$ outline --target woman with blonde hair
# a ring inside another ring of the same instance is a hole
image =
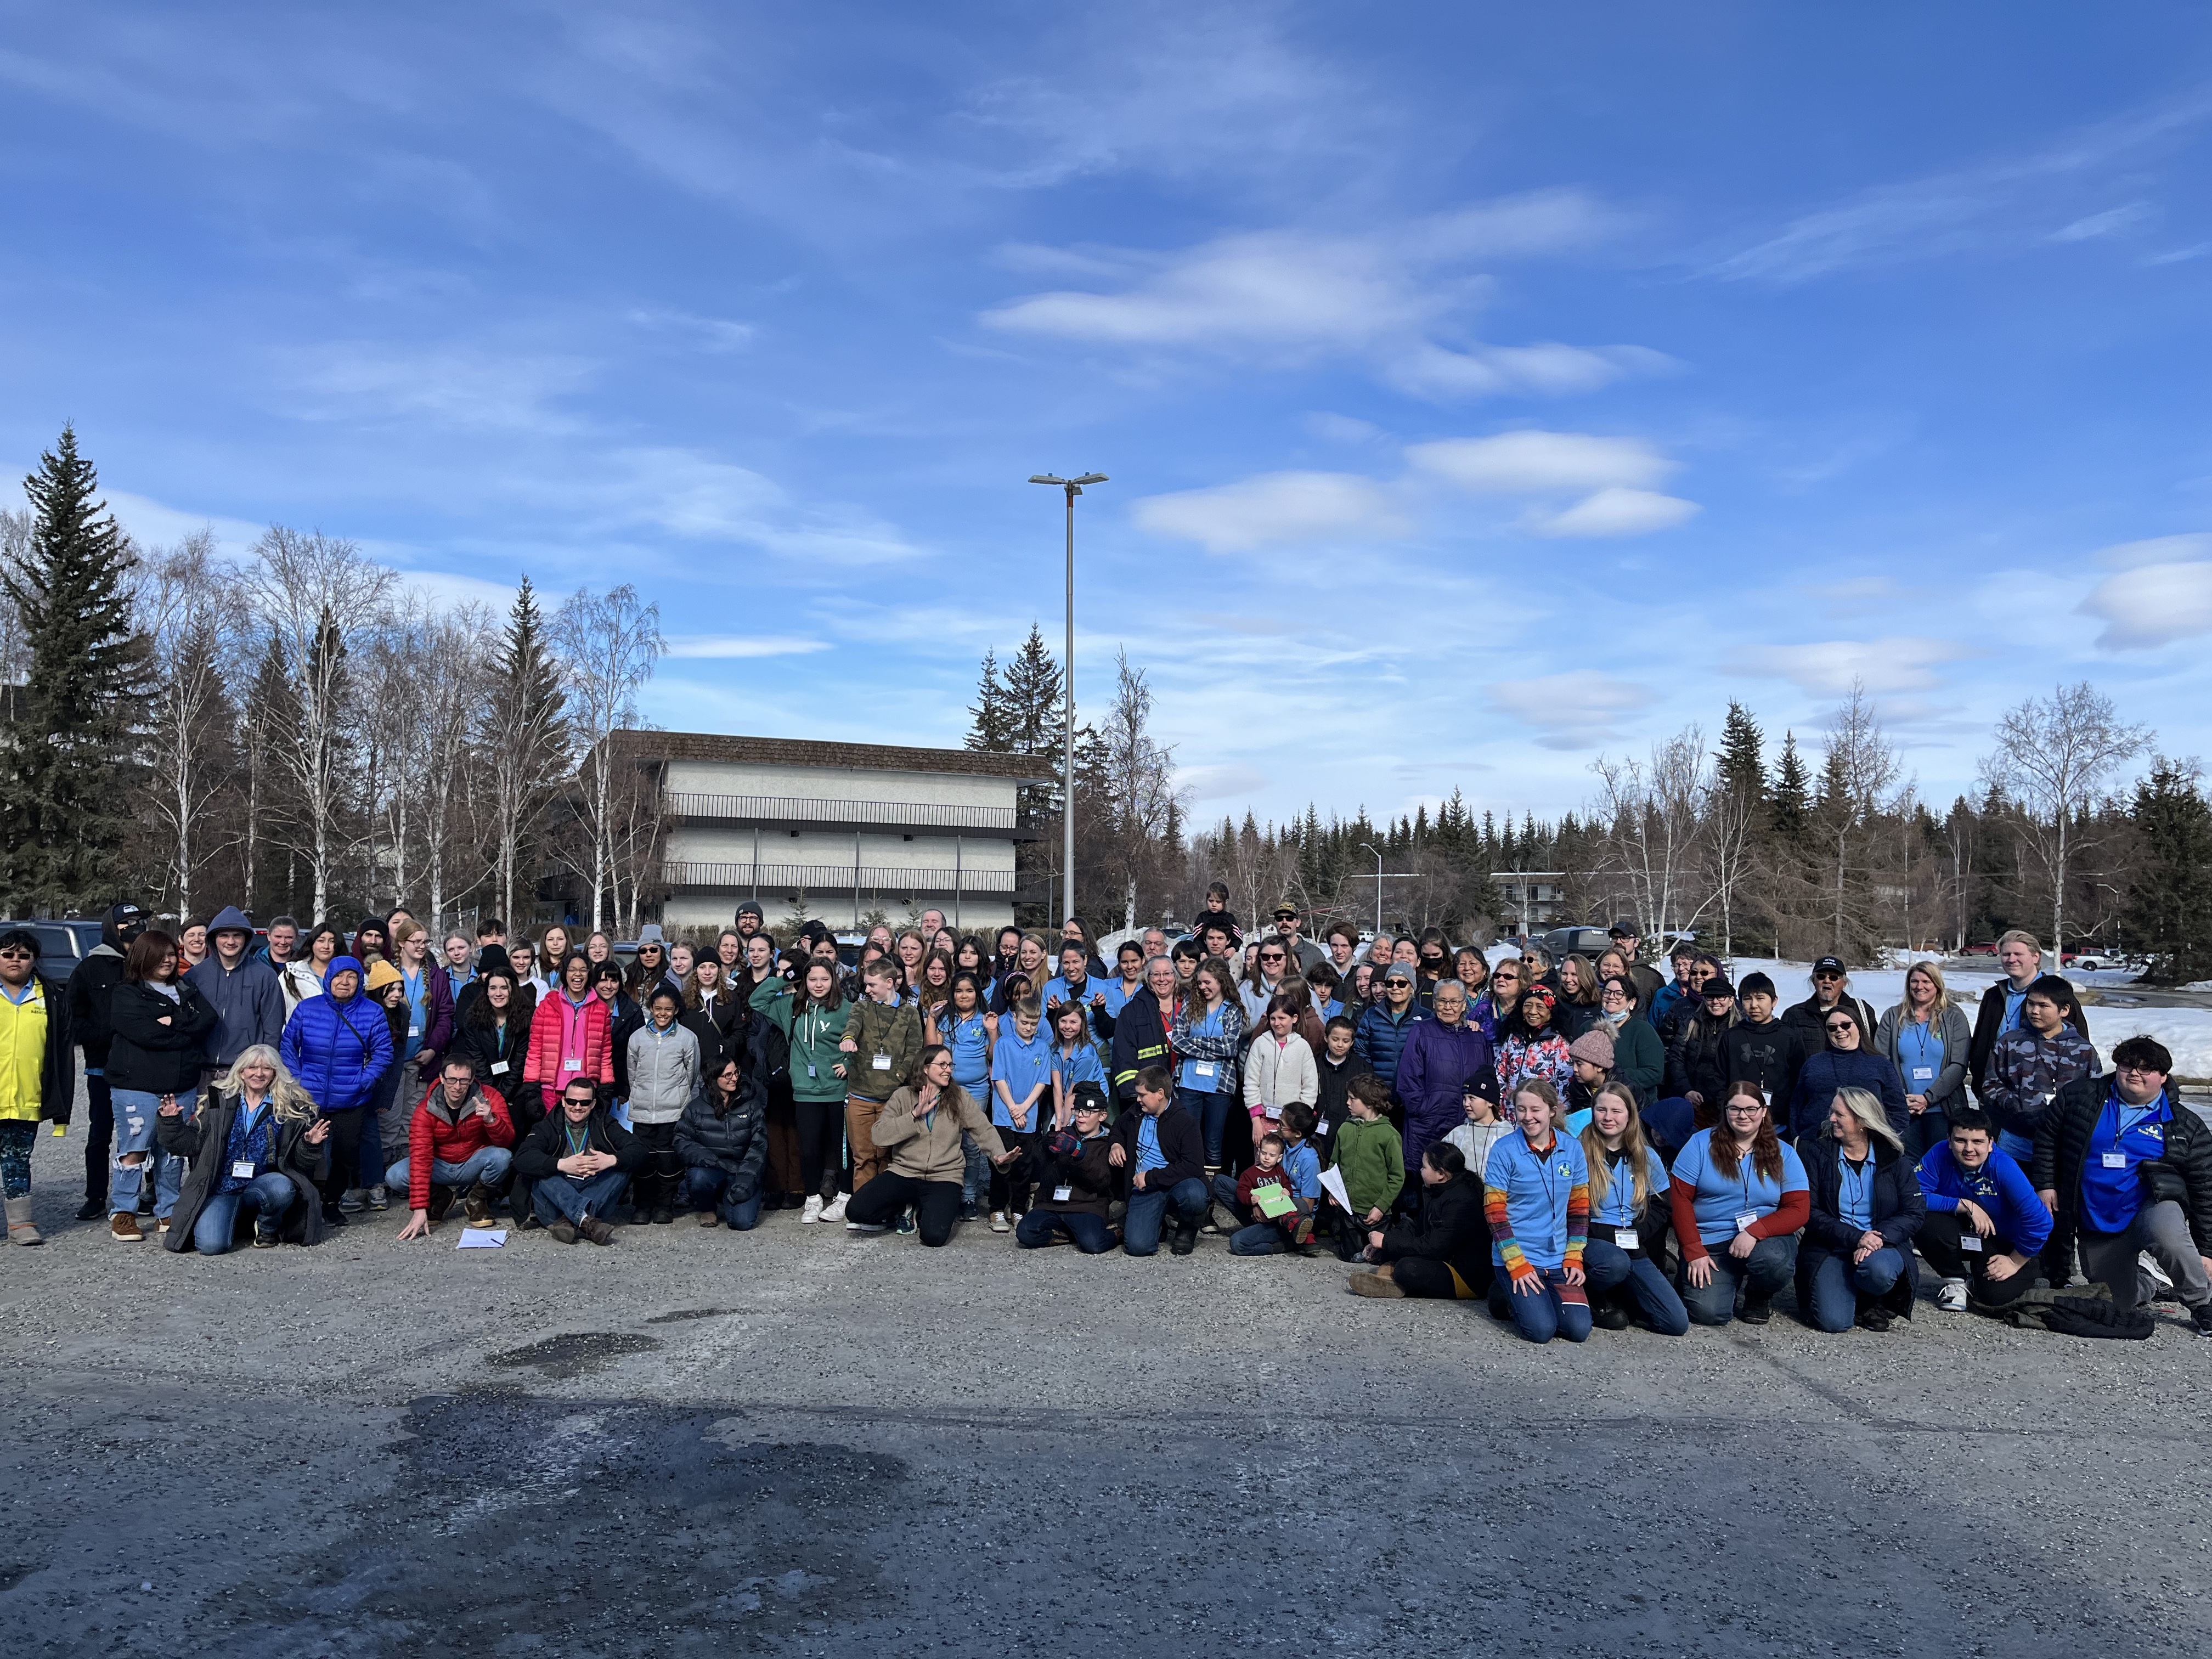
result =
[[[1948,1139],[1948,1110],[1970,1103],[1965,1091],[1972,1032],[1964,1011],[1951,1001],[1941,967],[1932,962],[1914,963],[1906,973],[1904,1000],[1881,1015],[1873,1047],[1896,1064],[1911,1118],[1906,1149],[1916,1159]]]
[[[1878,1097],[1861,1088],[1838,1089],[1820,1136],[1804,1159],[1811,1206],[1796,1262],[1796,1295],[1804,1322],[1831,1334],[1849,1331],[1855,1323],[1875,1332],[1888,1331],[1895,1316],[1909,1317],[1917,1285],[1913,1241],[1925,1219],[1925,1201],[1914,1165]]]
[[[1653,1259],[1666,1237],[1668,1177],[1661,1158],[1645,1142],[1635,1091],[1628,1084],[1616,1079],[1599,1088],[1580,1139],[1589,1173],[1590,1222],[1583,1260],[1594,1322],[1601,1328],[1624,1329],[1632,1323],[1632,1310],[1656,1334],[1679,1337],[1690,1323],[1685,1306]]]
[[[273,1248],[287,1233],[305,1246],[321,1242],[322,1218],[319,1188],[328,1172],[330,1125],[270,1044],[256,1044],[244,1050],[197,1115],[188,1120],[173,1099],[161,1108],[155,1127],[163,1150],[190,1163],[165,1243],[173,1252],[191,1247],[204,1255],[222,1255],[233,1249],[240,1214],[252,1217],[254,1248]]]

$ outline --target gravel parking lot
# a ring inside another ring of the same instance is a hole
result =
[[[1922,1309],[1889,1335],[1818,1336],[1789,1320],[1668,1341],[1632,1331],[1532,1350],[1473,1307],[1357,1299],[1334,1260],[1234,1260],[1212,1238],[1189,1260],[1024,1253],[975,1227],[945,1249],[799,1225],[787,1212],[744,1237],[693,1225],[623,1229],[606,1249],[517,1236],[503,1251],[456,1251],[457,1230],[398,1246],[399,1210],[325,1245],[207,1260],[109,1243],[98,1224],[70,1224],[77,1143],[40,1139],[36,1170],[45,1249],[0,1249],[5,1352],[16,1397],[0,1554],[0,1630],[22,1655],[662,1655],[731,1650],[815,1654],[1745,1654],[2197,1655],[2206,1641],[2208,1345],[2172,1319],[2146,1344],[2078,1342]]]

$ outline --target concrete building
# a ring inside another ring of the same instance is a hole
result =
[[[896,923],[933,904],[964,932],[1010,923],[1016,896],[1015,843],[1036,837],[1018,820],[1017,786],[1047,780],[1051,767],[1033,758],[951,750],[696,733],[624,732],[618,739],[623,757],[658,772],[666,835],[660,882],[662,923],[680,930],[727,926],[740,900],[758,898],[773,925],[802,894],[807,914],[844,930],[869,911],[879,908]]]

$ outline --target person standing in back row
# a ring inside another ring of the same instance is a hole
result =
[[[73,969],[67,985],[68,1031],[82,1050],[88,1107],[85,1160],[85,1198],[76,1218],[92,1221],[106,1212],[111,1182],[110,1162],[115,1127],[111,1091],[105,1072],[112,1039],[110,1009],[113,991],[121,983],[125,952],[149,926],[148,912],[128,901],[112,906],[102,921],[100,942]]]
[[[225,907],[210,922],[210,956],[190,969],[185,977],[200,991],[217,1014],[218,1023],[207,1042],[208,1081],[222,1081],[240,1054],[251,1046],[275,1046],[281,1039],[288,1012],[276,969],[248,954],[254,936],[249,920],[235,907]]]
[[[30,1160],[39,1121],[46,1116],[64,1122],[66,1110],[57,1110],[52,1103],[66,1103],[72,1089],[68,1043],[58,1011],[50,1006],[46,988],[35,972],[40,946],[28,928],[12,927],[0,933],[0,1194],[3,1194],[9,1237],[16,1245],[34,1246],[44,1243],[32,1220]]]

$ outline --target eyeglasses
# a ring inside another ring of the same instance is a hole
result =
[[[1742,1103],[1729,1102],[1725,1108],[1726,1115],[1731,1117],[1753,1117],[1763,1115],[1766,1109],[1763,1106],[1747,1103]]]
[[[1829,1032],[1837,1033],[1856,1030],[1855,1022],[1846,1020],[1826,1024],[1825,1029]]]
[[[2134,1064],[2118,1064],[2115,1068],[2117,1072],[2142,1076],[2146,1075],[2165,1075],[2163,1069],[2154,1066]],[[9,954],[1,951],[0,955]]]
[[[1285,953],[1279,951],[1263,951],[1259,954],[1258,959],[1262,962],[1281,962],[1285,959]]]

